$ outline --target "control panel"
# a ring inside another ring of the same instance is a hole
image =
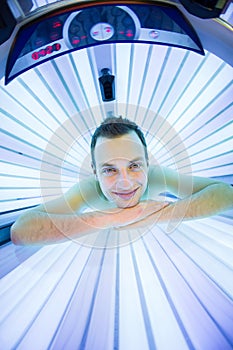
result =
[[[199,40],[195,32],[191,26],[186,20],[181,12],[173,5],[146,4],[143,0],[142,4],[116,5],[112,4],[96,5],[81,8],[74,10],[64,9],[57,11],[57,14],[48,14],[38,18],[21,27],[16,37],[15,43],[11,50],[7,64],[6,77],[6,83],[7,83],[23,72],[43,62],[69,52],[87,47],[106,43],[129,42],[142,42],[175,46],[188,49],[203,54],[203,49]]]

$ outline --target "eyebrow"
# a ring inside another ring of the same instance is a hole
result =
[[[115,164],[108,163],[104,163],[99,166],[101,167],[113,167],[114,165]]]
[[[143,161],[145,159],[142,157],[138,157],[134,159],[129,161],[129,164],[132,163],[139,161]],[[114,167],[115,165],[116,164],[109,163],[105,162],[107,163],[100,164],[100,167]]]

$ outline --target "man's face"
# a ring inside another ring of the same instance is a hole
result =
[[[95,167],[94,171],[96,175],[103,193],[108,200],[115,203],[118,207],[125,208],[135,206],[139,201],[141,197],[144,193],[147,187],[148,175],[148,164],[145,155],[145,150],[137,134],[134,132],[112,139],[102,137],[98,138],[95,149]]]

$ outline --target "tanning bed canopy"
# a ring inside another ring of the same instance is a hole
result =
[[[168,3],[149,1],[100,1],[94,3],[90,2],[68,5],[60,7],[45,14],[33,17],[20,27],[14,41],[10,51],[6,67],[5,82],[7,84],[16,77],[22,73],[44,62],[73,51],[96,45],[115,43],[135,42],[173,46],[183,48],[194,51],[203,55],[204,51],[201,43],[194,29],[181,12],[175,5]]]
[[[181,3],[189,13],[196,16],[204,19],[209,18],[216,18],[220,16],[225,10],[228,5],[231,1],[227,0],[194,0],[196,1],[190,0],[180,0]]]

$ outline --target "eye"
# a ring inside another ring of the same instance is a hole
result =
[[[106,176],[111,176],[115,174],[116,173],[116,169],[114,168],[104,168],[103,170],[102,168],[102,173]]]
[[[142,164],[138,163],[132,163],[131,165],[130,163],[129,169],[132,170],[139,170],[141,168]]]

